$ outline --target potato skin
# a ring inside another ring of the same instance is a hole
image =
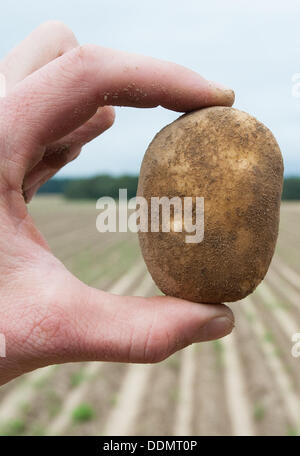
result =
[[[185,243],[186,232],[152,233],[138,233],[143,256],[152,278],[163,293],[196,302],[210,303],[231,302],[239,300],[251,293],[264,278],[272,258],[278,233],[280,204],[283,176],[283,162],[279,147],[270,130],[247,113],[229,107],[210,107],[184,115],[160,131],[148,147],[142,162],[137,195],[145,197],[148,202],[148,214],[150,219],[150,200],[152,196],[166,197],[203,196],[205,204],[204,240],[200,243]]]

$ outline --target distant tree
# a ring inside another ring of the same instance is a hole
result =
[[[69,184],[70,180],[71,179],[61,178],[53,178],[45,183],[39,190],[38,193],[43,194],[57,194],[64,193],[65,189],[65,187]]]
[[[86,179],[79,179],[70,181],[64,190],[64,195],[70,199],[99,199],[100,197],[107,196],[117,199],[119,198],[119,189],[127,189],[127,194],[129,199],[136,196],[138,177],[136,176],[125,175],[116,177],[105,174]]]
[[[284,182],[282,198],[284,200],[300,200],[300,177],[288,177],[290,178],[285,178]]]

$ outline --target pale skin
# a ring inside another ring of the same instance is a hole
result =
[[[80,46],[72,32],[60,22],[48,22],[38,28],[0,62],[0,71],[6,78],[7,92],[5,97],[0,99],[0,331],[6,337],[6,358],[0,358],[0,385],[22,374],[50,364],[83,361],[109,361],[143,363],[158,362],[192,343],[215,339],[229,334],[233,327],[234,318],[231,310],[223,304],[211,305],[193,303],[169,297],[154,297],[150,298],[119,296],[91,288],[74,277],[52,253],[42,235],[35,226],[26,205],[41,185],[80,153],[82,146],[109,128],[114,122],[114,105],[140,108],[162,106],[180,113],[211,105],[231,106],[234,100],[233,92],[209,82],[196,73],[178,65],[138,55],[129,54],[93,45]]]

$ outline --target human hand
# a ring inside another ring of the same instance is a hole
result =
[[[192,71],[177,65],[142,56],[124,53],[92,45],[79,46],[72,32],[61,23],[51,22],[42,25],[8,55],[0,64],[0,72],[6,77],[7,93],[0,101],[0,290],[0,332],[6,337],[7,357],[0,359],[0,385],[28,371],[51,364],[79,361],[97,360],[146,363],[158,362],[191,343],[214,339],[228,334],[233,328],[233,314],[227,306],[198,304],[168,297],[143,298],[118,296],[89,287],[73,276],[53,254],[28,213],[25,201],[29,201],[40,186],[66,164],[78,156],[83,145],[110,127],[114,120],[113,106],[155,107],[159,105],[180,112],[190,111],[205,106],[218,105],[231,106],[234,99],[233,92],[216,86]]]

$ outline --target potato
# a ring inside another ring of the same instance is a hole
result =
[[[240,300],[252,292],[264,278],[272,258],[278,233],[280,204],[283,176],[283,164],[280,149],[270,130],[247,113],[228,107],[210,107],[184,115],[160,131],[148,147],[141,168],[137,195],[146,198],[148,205],[148,232],[139,232],[140,245],[145,262],[155,282],[163,293],[196,302],[209,303],[231,302]],[[196,197],[204,197],[204,237],[202,242],[186,243],[185,219],[182,231],[176,232],[178,220],[171,211],[170,232],[163,232],[161,217],[159,223],[159,232],[150,232],[151,206],[151,197],[171,197],[178,196],[182,202],[184,197],[193,197],[193,211],[190,222],[196,222]]]

